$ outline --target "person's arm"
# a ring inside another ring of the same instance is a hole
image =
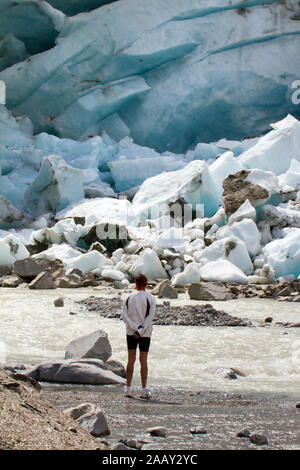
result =
[[[127,301],[128,299],[123,302],[123,307],[121,317],[124,322],[128,328],[134,330],[134,331],[138,329],[138,325],[130,318],[128,314]]]
[[[156,305],[155,300],[152,296],[149,300],[149,297],[147,297],[149,301],[150,307],[148,316],[146,317],[143,325],[139,326],[138,330],[139,334],[140,334],[150,326],[153,320],[154,316],[156,312]]]

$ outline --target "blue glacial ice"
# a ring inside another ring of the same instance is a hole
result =
[[[47,44],[40,44],[44,51],[0,72],[0,78],[7,83],[7,105],[15,115],[26,115],[33,121],[35,133],[45,131],[65,137],[84,138],[102,131],[105,120],[108,135],[125,128],[137,144],[154,148],[158,151],[185,152],[198,142],[214,142],[224,137],[236,140],[249,136],[258,136],[268,130],[269,121],[281,119],[290,112],[299,117],[299,109],[287,96],[292,94],[291,83],[299,78],[300,64],[294,58],[298,55],[300,24],[291,18],[298,12],[298,3],[294,0],[284,3],[276,1],[250,1],[245,2],[224,0],[220,2],[192,0],[122,0],[101,7],[91,12],[68,17],[43,2],[30,2],[32,9],[41,8],[52,29],[47,37],[57,45],[46,51]],[[26,38],[21,38],[13,31],[16,37],[24,42]]]

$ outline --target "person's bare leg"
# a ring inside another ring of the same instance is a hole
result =
[[[126,369],[126,375],[127,387],[130,387],[131,385],[134,369],[134,365],[136,358],[136,350],[134,349],[130,349],[132,350],[128,350],[128,361]]]
[[[140,371],[141,377],[142,388],[146,388],[148,373],[148,369],[147,362],[148,352],[142,351],[140,351],[140,356],[139,358],[141,367]]]

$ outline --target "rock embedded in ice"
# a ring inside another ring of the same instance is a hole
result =
[[[174,212],[174,217],[186,217],[185,222],[192,220],[192,210],[210,217],[216,213],[218,209],[218,198],[216,190],[210,176],[208,167],[206,163],[202,161],[193,161],[181,170],[161,174],[148,179],[143,183],[134,198],[132,204],[137,214],[139,214],[141,220],[156,218]]]
[[[200,276],[202,280],[209,281],[231,282],[235,282],[243,284],[247,284],[247,277],[238,267],[226,260],[221,260],[206,263],[203,267],[200,268]]]
[[[232,152],[226,152],[220,156],[217,160],[210,165],[209,169],[211,177],[216,187],[219,199],[219,202],[222,202],[222,196],[223,188],[222,184],[224,179],[230,174],[236,173],[242,170],[243,168],[239,161],[234,157]]]
[[[223,198],[226,216],[228,218],[237,211],[242,204],[247,200],[255,207],[263,205],[270,197],[270,193],[267,188],[255,183],[254,184],[248,180],[252,170],[242,170],[242,171],[229,175],[223,182]]]
[[[295,232],[293,232],[283,238],[278,240],[274,240],[265,246],[262,251],[265,257],[267,263],[273,267],[277,278],[283,276],[293,274],[297,278],[300,274],[300,228]]]
[[[5,37],[0,40],[0,71],[18,62],[21,62],[27,58],[28,56],[24,43],[16,38],[12,32],[9,32]]]
[[[147,279],[153,280],[162,279],[168,279],[167,273],[163,267],[160,260],[155,252],[150,248],[146,248],[141,254],[138,259],[133,265],[130,270],[133,276],[138,276],[136,275],[140,274],[146,275]]]
[[[209,246],[198,252],[194,253],[194,260],[202,266],[209,262],[220,260],[226,260],[233,264],[243,271],[246,275],[252,274],[253,270],[253,266],[249,255],[247,247],[244,241],[237,237],[232,235],[229,237],[225,237],[215,241]]]
[[[73,168],[66,164],[64,160],[54,154],[44,158],[38,176],[25,193],[25,206],[30,212],[35,217],[39,216],[46,212],[51,212],[55,213],[63,209],[69,205],[82,199],[84,195],[83,190],[83,183],[82,174],[80,170]]]
[[[0,238],[0,266],[13,266],[16,260],[21,260],[28,257],[30,253],[18,237],[10,234],[4,237],[5,238]]]
[[[217,239],[227,238],[234,236],[238,238],[243,241],[246,245],[250,256],[257,256],[261,249],[261,235],[255,223],[251,218],[245,218],[239,222],[235,222],[230,225],[223,227],[219,229],[216,235]]]

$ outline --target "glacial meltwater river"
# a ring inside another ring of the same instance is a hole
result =
[[[211,302],[217,310],[223,310],[232,315],[249,319],[254,323],[254,327],[216,327],[154,326],[152,341],[149,356],[149,385],[167,385],[248,393],[265,392],[294,395],[300,397],[300,328],[286,328],[275,324],[275,322],[300,322],[300,304],[261,299],[243,299],[224,302]],[[19,363],[32,364],[56,358],[63,358],[65,347],[71,340],[99,329],[107,331],[113,352],[112,358],[121,361],[125,366],[127,354],[125,340],[125,328],[122,321],[115,319],[105,319],[97,313],[82,311],[74,301],[93,295],[104,295],[100,292],[91,288],[81,289],[62,289],[42,291],[2,288],[0,292],[1,305],[0,316],[0,363],[11,364]],[[211,375],[204,369],[217,366],[238,368],[247,375],[234,380],[225,379],[217,375]],[[173,305],[181,305],[186,302],[193,303],[183,293],[178,300],[171,300]],[[62,296],[66,300],[63,308],[54,307],[53,300]],[[273,317],[273,323],[265,327],[257,326],[267,316]],[[134,384],[139,385],[139,368],[137,364],[134,376]],[[70,312],[79,312],[71,316]]]

